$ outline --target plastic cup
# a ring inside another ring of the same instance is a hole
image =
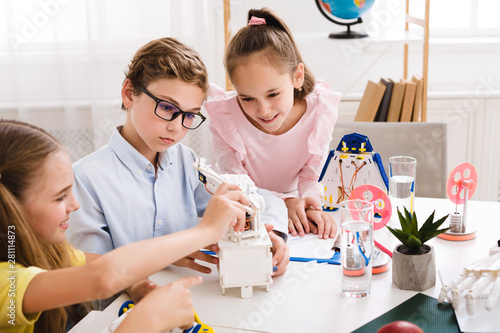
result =
[[[364,297],[370,294],[371,290],[373,255],[374,242],[373,237],[373,228],[374,208],[373,203],[362,200],[347,200],[340,203],[341,225],[342,232],[341,247],[342,277],[342,292],[345,296],[353,298],[359,298]]]
[[[407,156],[396,156],[389,158],[389,168],[390,172],[389,187],[389,195],[393,209],[391,220],[394,224],[398,219],[397,211],[399,210],[404,217],[404,208],[406,208],[412,215],[414,210],[415,184],[417,160],[415,158]]]

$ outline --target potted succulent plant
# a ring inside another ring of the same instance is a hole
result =
[[[397,229],[387,226],[390,232],[403,243],[396,246],[393,252],[392,267],[392,273],[393,283],[401,289],[406,290],[422,291],[434,286],[436,281],[436,275],[435,256],[433,247],[424,243],[449,229],[449,228],[438,229],[448,217],[447,215],[434,222],[434,215],[435,211],[430,215],[420,229],[418,229],[417,213],[411,214],[405,209],[405,217],[398,211],[398,215],[401,226],[401,229]]]

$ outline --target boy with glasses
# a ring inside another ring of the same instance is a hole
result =
[[[178,143],[189,131],[198,128],[206,119],[200,112],[208,90],[207,72],[199,56],[194,50],[171,38],[164,38],[150,42],[137,51],[129,66],[122,88],[122,109],[127,112],[125,124],[116,128],[112,134],[109,144],[73,164],[75,178],[74,193],[81,206],[80,210],[73,213],[70,222],[70,239],[79,249],[89,252],[103,254],[128,243],[172,233],[192,227],[198,223],[198,217],[202,216],[211,196],[198,179],[193,164],[197,157],[192,150]],[[277,236],[287,232],[287,210],[282,201],[269,192],[261,191],[266,201],[266,210],[263,214],[263,222],[273,224],[275,231],[268,227],[273,246],[274,264],[279,267],[275,275],[284,274],[289,259],[288,249],[283,239]],[[198,263],[194,259],[218,264],[217,258],[198,251],[175,263],[205,273],[210,273],[211,269]]]

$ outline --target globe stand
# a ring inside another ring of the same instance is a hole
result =
[[[342,32],[336,33],[331,33],[329,34],[329,38],[338,39],[346,39],[363,38],[368,37],[368,34],[359,32],[351,31],[350,26],[355,24],[362,23],[362,19],[358,18],[355,22],[345,23],[339,22],[332,19],[331,21],[337,24],[347,26],[347,30]]]
[[[339,25],[347,26],[347,30],[342,32],[336,33],[331,33],[328,38],[337,39],[348,39],[363,38],[368,37],[368,34],[359,32],[355,32],[350,29],[351,25],[359,24],[363,22],[361,16],[353,21],[347,22],[341,22],[335,19],[331,16],[326,13],[323,8],[320,2],[321,0],[316,0],[315,2],[318,8],[322,15],[332,22]]]

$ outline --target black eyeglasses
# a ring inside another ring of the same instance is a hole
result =
[[[158,98],[153,95],[144,87],[140,87],[139,89],[154,100],[156,100],[155,115],[162,119],[167,121],[171,121],[175,119],[180,115],[182,115],[182,126],[187,129],[193,130],[199,127],[206,119],[200,112],[196,113],[182,111],[179,107],[172,103]]]

